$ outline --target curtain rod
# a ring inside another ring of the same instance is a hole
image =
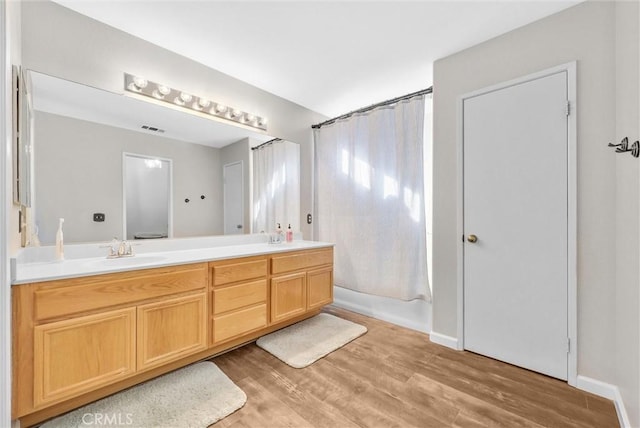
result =
[[[418,91],[405,95],[381,102],[359,109],[344,114],[315,125],[312,125],[312,129],[318,129],[325,125],[333,124],[335,122],[339,120],[345,119],[355,114],[368,112],[369,111],[382,106],[394,104],[401,101],[415,97],[420,95],[429,94],[433,93],[433,85],[431,87]]]
[[[274,138],[259,145],[251,148],[252,151],[255,150],[259,149],[265,146],[272,144],[272,143],[282,141],[282,139],[278,138]]]

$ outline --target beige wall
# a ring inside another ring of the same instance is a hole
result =
[[[632,426],[640,426],[640,263],[640,208],[639,204],[640,194],[640,160],[627,154],[615,155],[616,163],[616,302],[615,312],[616,328],[616,344],[615,361],[617,370],[615,383],[619,386]],[[616,6],[616,125],[615,142],[619,142],[623,137],[628,137],[630,144],[640,139],[640,7],[638,2],[618,2]]]
[[[123,92],[123,72],[137,74],[229,105],[268,117],[268,134],[300,143],[304,152],[309,154],[312,138],[310,125],[323,121],[326,117],[186,58],[86,17],[49,1],[22,2],[22,63],[27,68],[115,92]],[[302,167],[302,212],[305,217],[311,206],[311,164]],[[308,238],[312,229],[308,227],[303,231]],[[303,161],[307,162],[310,158],[306,156]]]
[[[636,327],[628,329],[636,336],[631,340],[637,356],[638,271],[638,184],[637,159],[624,159],[605,146],[620,136],[620,125],[616,126],[616,3],[589,1],[438,61],[434,64],[434,192],[433,331],[453,337],[457,335],[457,266],[456,191],[457,167],[456,146],[458,117],[456,108],[459,97],[465,93],[572,61],[577,60],[578,186],[578,374],[613,384],[620,382],[620,370],[630,374],[637,373],[637,357],[634,364],[625,357],[625,367],[620,369],[616,360],[618,322],[617,313],[620,297],[616,298],[616,292],[633,295],[631,284],[635,284],[635,299],[628,304],[628,318],[635,318]],[[616,263],[617,251],[629,250],[636,263],[626,268]],[[636,222],[630,226],[628,240],[617,242],[616,237],[622,235],[627,221]],[[629,286],[622,286],[615,280],[621,273]],[[633,181],[625,190],[619,190],[627,180]],[[621,215],[622,206],[627,206],[630,211]],[[629,387],[637,392],[637,374],[635,384]],[[637,127],[630,138],[638,138]],[[631,33],[625,32],[625,37],[633,37]],[[638,73],[636,67],[635,76],[637,86]],[[637,97],[635,118],[637,126]],[[639,423],[636,411],[634,422]]]
[[[222,179],[219,149],[204,146],[42,112],[35,112],[35,179],[36,201],[35,210],[40,239],[43,245],[54,245],[58,218],[65,218],[64,235],[66,243],[107,241],[114,237],[122,237],[123,224],[122,171],[122,153],[126,152],[171,159],[173,164],[173,229],[175,237],[182,237],[223,234]],[[93,213],[105,213],[105,222],[93,222]],[[191,202],[185,203],[187,197]]]

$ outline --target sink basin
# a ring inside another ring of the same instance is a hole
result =
[[[127,257],[108,259],[104,259],[93,262],[93,264],[98,266],[105,267],[135,266],[142,265],[159,262],[166,260],[166,257],[162,256],[135,256],[131,257]]]

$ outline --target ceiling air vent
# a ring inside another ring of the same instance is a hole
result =
[[[164,133],[165,131],[165,130],[157,128],[157,127],[146,125],[142,125],[141,128],[152,132]]]

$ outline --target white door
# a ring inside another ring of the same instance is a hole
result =
[[[235,163],[224,165],[223,169],[224,195],[224,235],[235,234],[243,234],[244,230],[243,225],[244,221],[243,204],[243,189],[244,185],[243,170],[243,166],[242,162],[235,162]]]
[[[469,350],[561,379],[567,380],[568,324],[567,312],[568,292],[568,164],[567,71],[562,71],[551,75],[475,96],[463,100],[463,208],[464,252],[463,285],[464,347]]]

